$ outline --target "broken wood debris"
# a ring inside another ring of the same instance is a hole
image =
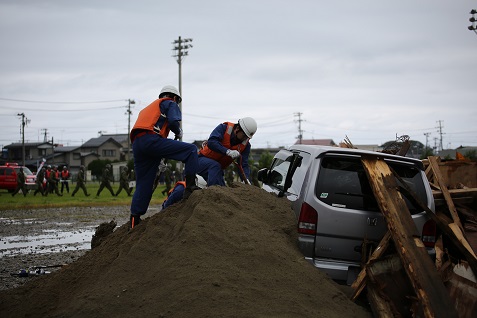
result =
[[[409,316],[414,317],[477,317],[477,286],[474,275],[477,271],[477,258],[472,247],[467,239],[465,230],[477,228],[477,214],[470,208],[461,206],[461,202],[454,204],[453,196],[469,197],[462,191],[453,191],[448,189],[437,164],[437,157],[428,157],[429,166],[426,175],[434,190],[434,196],[441,199],[444,197],[445,202],[436,215],[418,200],[412,191],[397,184],[395,175],[385,162],[376,156],[370,156],[362,159],[370,183],[381,210],[386,219],[389,231],[369,258],[352,286],[354,293],[351,298],[355,301],[366,286],[368,299],[375,315],[381,317]],[[418,234],[402,195],[411,200],[416,201],[436,224],[442,234],[438,238],[436,244],[436,259],[434,265]],[[454,271],[458,267],[464,267],[467,275],[463,277]],[[462,224],[459,213],[472,222]],[[475,189],[465,189],[476,194]],[[475,203],[475,195],[473,200],[466,201]]]

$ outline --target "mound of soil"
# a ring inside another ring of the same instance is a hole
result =
[[[20,287],[0,292],[0,317],[9,317],[248,317],[372,317],[370,313],[347,298],[337,284],[305,261],[296,246],[296,223],[288,202],[251,186],[236,184],[235,188],[223,187],[214,187],[194,192],[187,202],[176,204],[144,220],[131,231],[126,223],[106,237],[101,244],[72,263],[51,274],[40,277]]]

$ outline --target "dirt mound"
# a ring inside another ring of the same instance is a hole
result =
[[[98,246],[73,263],[56,272],[37,279],[19,288],[0,292],[0,317],[11,317],[218,317],[370,317],[369,313],[348,299],[333,281],[304,261],[296,246],[295,221],[286,199],[279,199],[255,187],[238,184],[235,188],[216,187],[194,192],[187,202],[174,205],[163,212],[146,219],[132,231],[128,231],[126,223],[109,236]]]

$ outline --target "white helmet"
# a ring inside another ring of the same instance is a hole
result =
[[[159,97],[160,98],[161,98],[163,94],[167,93],[171,93],[175,95],[179,98],[179,103],[180,103],[182,98],[181,97],[180,92],[174,86],[170,85],[165,85],[160,92]]]
[[[238,120],[238,123],[243,132],[247,135],[248,138],[252,138],[255,133],[256,133],[257,129],[257,124],[255,120],[253,118],[249,117],[245,117]]]

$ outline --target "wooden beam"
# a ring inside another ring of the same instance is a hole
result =
[[[398,191],[398,184],[387,164],[376,156],[362,156],[362,161],[375,197],[382,212],[386,219],[394,244],[403,264],[408,277],[423,308],[424,317],[458,317],[456,310],[440,277],[420,238],[417,230],[405,202]]]
[[[452,218],[454,222],[460,229],[463,234],[464,230],[459,217],[456,209],[446,184],[445,185],[444,178],[440,171],[436,157],[428,157],[429,161],[429,164],[432,168],[434,179],[436,179],[440,189],[447,203],[448,208]]]

